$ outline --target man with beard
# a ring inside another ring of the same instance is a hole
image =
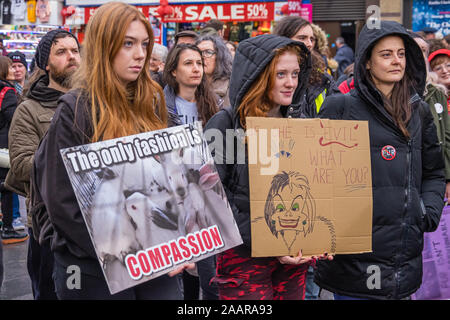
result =
[[[30,187],[30,177],[34,154],[41,140],[47,131],[57,107],[57,100],[70,89],[70,78],[80,65],[80,48],[76,37],[66,30],[59,29],[48,32],[40,41],[36,51],[35,58],[37,67],[30,79],[30,87],[23,92],[23,100],[17,108],[12,121],[9,133],[9,151],[11,168],[5,182],[5,187],[17,193],[27,197],[28,229],[30,235],[27,265],[32,284],[34,299],[56,299],[55,291],[52,277],[53,261],[49,243],[42,241],[38,231],[32,228],[32,211],[30,205],[30,195],[33,191]]]

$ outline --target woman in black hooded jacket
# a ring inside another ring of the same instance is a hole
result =
[[[406,299],[420,287],[422,278],[422,264],[423,232],[433,232],[438,226],[444,203],[443,199],[445,187],[444,164],[431,112],[421,99],[426,81],[426,67],[420,48],[400,24],[390,21],[381,21],[381,29],[368,29],[366,25],[360,33],[355,66],[355,89],[351,93],[327,98],[319,115],[323,118],[368,121],[369,128],[373,191],[372,253],[337,255],[331,263],[318,263],[314,281],[321,287],[335,293],[335,299]]]

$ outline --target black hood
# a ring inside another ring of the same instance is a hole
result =
[[[29,98],[36,100],[40,102],[55,102],[65,93],[58,90],[48,87],[49,83],[49,75],[43,75],[34,82],[31,86],[26,96]]]
[[[424,58],[420,48],[412,37],[410,37],[405,28],[397,22],[391,21],[381,21],[380,28],[369,29],[366,24],[359,35],[357,52],[355,60],[355,69],[354,73],[355,83],[355,87],[362,98],[372,105],[381,109],[383,113],[386,113],[382,107],[383,105],[381,94],[369,81],[365,75],[366,64],[369,51],[371,51],[377,41],[389,35],[396,35],[401,37],[404,41],[406,52],[406,68],[405,73],[412,79],[411,98],[414,98],[416,93],[421,97],[424,91],[426,82],[426,68]]]
[[[285,46],[291,44],[297,45],[301,50],[305,62],[300,67],[299,83],[294,95],[292,105],[296,106],[299,104],[308,84],[308,81],[311,68],[311,59],[309,51],[303,43],[295,41],[285,37],[274,35],[262,35],[256,37],[250,38],[240,42],[234,59],[231,77],[229,94],[231,105],[235,109],[239,106],[240,102],[251,86],[265,68],[271,61],[275,54],[274,50]]]

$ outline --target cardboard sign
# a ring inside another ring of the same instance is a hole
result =
[[[195,126],[187,125],[64,149],[60,151],[88,230],[111,294],[121,291],[167,273],[184,263],[195,262],[241,244],[242,240],[206,142],[203,137],[201,125],[198,121]]]
[[[301,248],[304,256],[319,255],[324,253],[347,254],[372,252],[372,187],[369,134],[367,122],[318,119],[278,119],[257,117],[259,118],[246,118],[249,164],[252,247],[252,257],[297,255]]]
[[[438,229],[434,232],[424,234],[423,265],[423,273],[422,284],[419,290],[413,295],[413,299],[422,300],[450,300],[450,206],[445,206],[441,218]]]

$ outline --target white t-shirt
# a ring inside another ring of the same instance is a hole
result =
[[[178,96],[175,99],[175,103],[178,115],[180,119],[183,124],[191,124],[198,120],[198,114],[197,107],[196,103],[189,102],[182,98]]]
[[[25,19],[25,15],[27,8],[27,6],[25,0],[13,0],[12,2],[12,6],[11,11],[14,16],[15,19],[18,20],[23,20]]]

